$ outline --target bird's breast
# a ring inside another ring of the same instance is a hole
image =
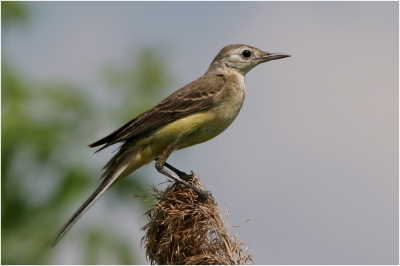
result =
[[[179,146],[179,149],[185,148],[194,145],[210,140],[223,132],[236,118],[243,104],[245,97],[245,88],[244,84],[239,86],[234,86],[225,91],[215,99],[213,106],[211,108],[201,112],[193,114],[187,117],[174,122],[178,127],[188,129],[184,133],[184,139]],[[181,124],[185,124],[187,126],[181,126]]]

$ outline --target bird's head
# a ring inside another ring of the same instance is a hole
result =
[[[233,44],[224,47],[217,55],[212,62],[207,72],[214,71],[218,71],[235,70],[242,74],[243,76],[249,72],[253,68],[258,65],[269,61],[283,58],[290,57],[290,55],[278,53],[269,53],[248,45],[238,44]]]

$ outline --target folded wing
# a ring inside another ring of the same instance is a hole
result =
[[[208,108],[212,105],[214,98],[224,87],[226,80],[224,76],[216,76],[205,75],[200,78],[187,85],[169,96],[153,108],[141,114],[118,129],[107,136],[89,145],[89,147],[94,147],[104,145],[97,152],[114,144],[137,136],[186,116]]]

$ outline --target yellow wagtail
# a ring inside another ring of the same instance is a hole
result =
[[[165,162],[173,151],[181,149],[207,141],[222,133],[233,121],[239,113],[245,98],[245,90],[244,75],[259,64],[287,57],[290,55],[265,52],[251,46],[239,44],[225,46],[217,55],[204,75],[175,92],[151,109],[141,114],[109,135],[89,145],[89,147],[103,146],[98,151],[119,142],[123,142],[116,155],[104,166],[103,181],[97,189],[72,216],[57,233],[51,245],[53,248],[83,214],[91,207],[108,188],[118,181],[144,165],[156,160],[155,167],[161,173],[197,191],[199,195],[206,197],[209,193],[191,185],[182,179],[188,176]],[[173,172],[165,170],[164,166],[168,168]]]

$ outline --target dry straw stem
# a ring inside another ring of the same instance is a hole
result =
[[[251,264],[251,254],[247,254],[248,248],[242,249],[242,244],[237,236],[231,236],[226,227],[223,219],[215,201],[211,196],[206,199],[199,197],[196,192],[179,183],[172,183],[163,191],[159,191],[153,186],[153,196],[157,202],[146,214],[150,222],[141,229],[146,232],[141,242],[144,246],[147,257],[151,264],[165,265],[174,264],[206,265],[221,264]],[[197,176],[193,175],[185,181],[205,190]]]

